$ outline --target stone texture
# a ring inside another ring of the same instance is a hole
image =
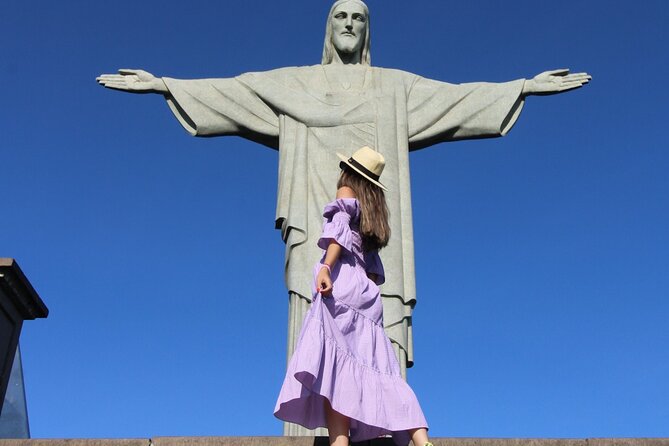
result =
[[[329,445],[327,437],[314,437],[299,436],[295,437],[156,437],[152,439],[26,439],[0,440],[0,446],[325,446]],[[621,438],[573,439],[515,439],[507,438],[503,439],[487,438],[432,438],[434,446],[669,446],[669,438]],[[387,438],[353,444],[357,446],[394,446],[392,440]]]
[[[0,446],[151,446],[151,439],[5,439],[0,441]]]
[[[587,446],[587,440],[581,439],[500,439],[488,438],[484,439],[478,438],[437,438],[432,440],[435,446]]]
[[[598,438],[596,439],[587,439],[588,446],[669,446],[669,438]]]
[[[153,446],[265,446],[270,444],[273,446],[328,446],[327,437],[311,437],[301,436],[299,437],[157,437],[152,439]]]

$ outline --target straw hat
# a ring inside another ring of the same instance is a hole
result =
[[[385,165],[384,157],[378,152],[366,146],[357,150],[351,157],[347,157],[337,152],[338,157],[342,160],[340,164],[342,168],[346,165],[360,174],[374,184],[387,191],[387,188],[378,181],[382,172],[383,172]]]

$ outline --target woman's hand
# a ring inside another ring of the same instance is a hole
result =
[[[330,296],[333,288],[331,279],[330,275],[330,271],[327,266],[323,265],[321,268],[316,277],[316,292],[324,296]]]
[[[107,88],[134,93],[156,93],[165,94],[169,92],[163,80],[154,76],[150,73],[143,70],[131,69],[121,69],[118,74],[103,74],[95,79],[99,84]]]

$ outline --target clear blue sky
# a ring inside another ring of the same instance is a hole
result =
[[[133,96],[100,88],[93,79],[99,74],[140,67],[160,75],[183,78],[222,77],[285,66],[319,63],[328,1],[160,1],[4,2],[0,14],[0,82],[2,105],[0,124],[0,257],[15,257],[52,312],[48,319],[26,323],[21,339],[32,435],[36,437],[143,437],[163,435],[281,435],[281,423],[271,415],[284,371],[287,300],[282,278],[283,244],[273,227],[278,153],[239,138],[193,139],[181,128],[159,96]],[[408,375],[436,436],[513,436],[530,437],[669,436],[669,148],[667,142],[669,3],[665,1],[503,1],[371,0],[373,65],[402,69],[449,82],[509,80],[563,67],[594,74],[591,85],[566,95],[529,99],[517,125],[506,138],[443,144],[411,154],[418,294],[414,323],[416,365]]]

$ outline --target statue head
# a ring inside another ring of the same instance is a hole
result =
[[[332,6],[327,19],[322,64],[330,64],[337,60],[347,63],[359,63],[365,65],[371,65],[370,46],[370,22],[368,6],[362,0],[337,0]]]

